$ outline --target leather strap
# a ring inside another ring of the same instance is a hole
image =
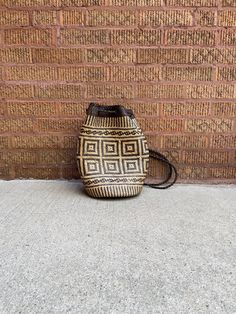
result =
[[[172,186],[176,181],[178,176],[176,167],[163,155],[160,153],[151,149],[149,149],[149,156],[158,160],[166,164],[168,168],[168,173],[166,179],[159,183],[155,184],[144,183],[144,184],[156,189],[166,189]],[[171,180],[171,179],[173,175],[173,178],[171,182],[167,184],[166,183]]]

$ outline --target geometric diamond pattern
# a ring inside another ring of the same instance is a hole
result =
[[[102,140],[101,142],[102,144],[103,156],[119,156],[118,143],[119,145],[118,141],[106,140]]]
[[[148,171],[148,158],[143,157],[147,154],[148,147],[147,146],[147,142],[140,138],[136,139],[119,139],[85,138],[82,137],[81,140],[82,150],[82,154],[84,157],[84,165],[85,175],[97,175],[108,174],[112,176],[112,174],[140,174]],[[144,155],[141,159],[136,156]]]
[[[139,158],[133,158],[131,159],[124,159],[123,162],[124,172],[128,174],[135,173],[142,173],[142,170],[140,168],[140,162]]]
[[[121,173],[120,160],[118,159],[104,159],[103,162],[103,166],[104,174],[119,174]]]
[[[95,175],[101,173],[101,171],[99,159],[98,160],[92,159],[85,159],[83,160],[85,173],[88,175]]]
[[[99,146],[99,142],[98,140],[94,140],[88,139],[90,140],[84,139],[83,144],[83,154],[86,156],[99,156],[100,154]]]
[[[131,141],[126,140],[122,142],[122,155],[127,156],[138,156],[139,154],[139,145],[138,140],[129,140]]]

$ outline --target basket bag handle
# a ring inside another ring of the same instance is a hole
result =
[[[168,171],[166,179],[161,182],[156,184],[144,183],[144,185],[146,185],[156,189],[166,189],[172,186],[176,181],[178,176],[176,167],[162,154],[154,150],[150,149],[149,148],[149,153],[150,157],[162,162],[168,167]],[[173,175],[173,177],[172,181],[168,183],[172,177]]]

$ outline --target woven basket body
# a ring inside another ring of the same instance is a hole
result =
[[[91,104],[87,110],[87,115],[79,136],[78,136],[76,156],[78,169],[88,195],[98,198],[101,197],[105,198],[116,197],[128,197],[138,195],[142,190],[144,181],[147,175],[149,160],[149,152],[146,139],[135,118],[132,111],[119,105],[106,106],[102,106],[95,104]]]

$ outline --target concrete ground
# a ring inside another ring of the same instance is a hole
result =
[[[81,314],[88,313],[174,313],[236,313],[236,186],[226,186],[177,185],[167,190],[157,190],[146,187],[138,197],[118,200],[99,200],[90,198],[83,193],[81,183],[77,181],[14,180],[0,182],[0,314],[19,313],[23,314],[34,313],[56,314],[65,313]]]

